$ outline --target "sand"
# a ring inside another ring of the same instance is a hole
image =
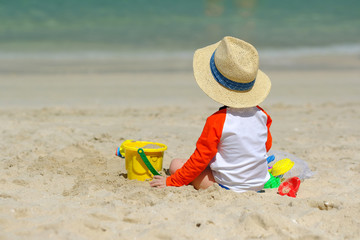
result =
[[[201,132],[206,117],[217,110],[220,105],[207,97],[196,85],[191,72],[191,58],[145,59],[140,61],[112,58],[105,59],[57,58],[19,56],[0,59],[0,239],[258,239],[360,239],[360,233],[360,96],[360,57],[356,55],[309,56],[305,57],[262,61],[262,69],[272,78],[273,87],[268,99],[261,105],[272,117],[273,149],[291,153],[307,162],[314,176],[302,182],[296,198],[280,196],[275,188],[261,193],[248,192],[241,194],[225,190],[217,186],[198,191],[189,186],[178,188],[170,187],[162,189],[149,188],[149,183],[126,179],[124,160],[114,155],[117,147],[126,139],[160,142],[168,146],[164,158],[164,173],[174,157],[188,158],[194,150],[195,143]]]

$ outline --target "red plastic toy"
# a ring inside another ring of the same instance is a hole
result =
[[[286,195],[295,198],[297,194],[301,181],[298,177],[292,177],[281,183],[278,189],[278,193],[283,196]]]

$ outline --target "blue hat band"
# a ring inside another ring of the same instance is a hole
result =
[[[242,83],[233,81],[229,79],[222,75],[218,69],[216,67],[214,59],[215,51],[214,52],[210,60],[210,68],[213,75],[216,81],[223,86],[231,90],[241,91],[245,91],[250,90],[253,86],[255,82],[256,78],[252,81],[247,83]]]

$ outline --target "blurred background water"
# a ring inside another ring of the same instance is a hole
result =
[[[124,53],[131,53],[149,51],[192,51],[197,48],[219,41],[223,36],[230,35],[243,39],[252,43],[259,49],[302,48],[312,47],[319,48],[338,46],[348,51],[359,50],[360,40],[360,1],[354,0],[314,0],[310,1],[264,0],[185,0],[179,1],[167,0],[46,0],[0,0],[0,52],[7,52],[62,51],[66,52],[81,51],[98,51]]]
[[[291,0],[105,0],[0,0],[0,106],[46,105],[101,104],[129,105],[133,103],[145,104],[157,101],[161,103],[175,101],[183,102],[186,98],[190,105],[199,100],[189,96],[203,96],[192,77],[192,57],[194,50],[216,42],[229,35],[243,39],[253,44],[259,51],[261,68],[271,76],[274,85],[273,96],[288,101],[288,95],[281,89],[291,89],[292,84],[297,84],[296,91],[291,93],[295,101],[303,102],[307,99],[325,99],[324,94],[331,99],[335,96],[344,96],[343,91],[324,90],[321,79],[332,80],[323,74],[330,71],[334,83],[339,83],[338,78],[342,77],[341,86],[348,86],[352,92],[346,91],[346,95],[356,99],[360,95],[352,90],[359,78],[357,71],[360,67],[360,0],[313,0],[309,1]],[[309,75],[301,75],[299,71],[307,71]],[[323,71],[314,77],[314,71]],[[298,79],[308,81],[300,81],[303,85],[298,85]],[[205,95],[202,101],[209,101]],[[308,97],[312,90],[312,98]],[[340,71],[340,75],[333,72]],[[351,74],[344,77],[344,73]]]

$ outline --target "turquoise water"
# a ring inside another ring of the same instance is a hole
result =
[[[120,50],[129,51],[154,50],[192,50],[220,40],[223,36],[228,35],[239,37],[252,43],[259,48],[275,48],[314,47],[336,45],[360,45],[360,1],[354,0],[315,0],[311,1],[283,0],[261,0],[257,1],[247,0],[183,0],[179,1],[171,0],[56,0],[0,0],[0,51],[77,50]]]

